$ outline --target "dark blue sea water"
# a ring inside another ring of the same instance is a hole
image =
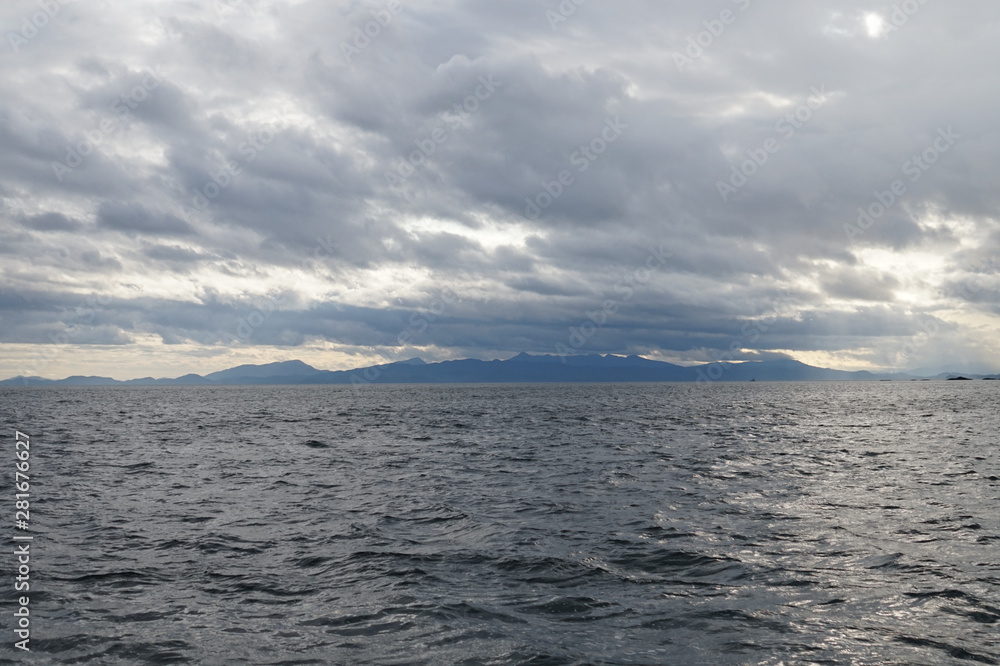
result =
[[[24,388],[0,390],[0,418],[7,432],[0,466],[12,521],[13,430],[32,434],[32,655],[12,650],[13,556],[5,559],[2,659],[74,664],[208,663],[212,664],[1000,664],[1000,382],[889,383],[296,387]]]

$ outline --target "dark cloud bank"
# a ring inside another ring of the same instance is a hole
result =
[[[994,118],[1000,90],[990,66],[1000,54],[1000,6],[984,0],[948,5],[938,1],[810,3],[715,0],[701,3],[381,1],[344,3],[236,0],[197,4],[163,1],[126,5],[24,0],[4,4],[0,112],[0,374],[164,376],[216,370],[246,360],[301,358],[331,370],[409,358],[505,358],[518,352],[635,354],[679,363],[787,358],[842,369],[898,370],[945,366],[991,370],[1000,366],[1000,190],[1000,139]]]

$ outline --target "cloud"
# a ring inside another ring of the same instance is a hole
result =
[[[49,212],[36,215],[21,220],[25,226],[38,231],[78,231],[84,227],[80,221],[72,219],[61,213],[55,212]]]
[[[99,205],[96,218],[98,226],[105,228],[130,234],[140,234],[146,236],[169,236],[194,234],[194,230],[191,225],[175,216],[167,213],[159,213],[148,210],[144,205],[138,202],[109,202],[105,201]]]
[[[338,5],[312,0],[196,4],[159,0],[140,6],[67,3],[29,37],[22,27],[33,6],[15,1],[0,7],[0,25],[8,26],[0,80],[0,253],[8,258],[0,268],[0,344],[10,355],[35,354],[74,321],[65,314],[99,297],[102,302],[66,346],[100,351],[87,359],[139,347],[149,364],[126,374],[157,374],[157,367],[203,372],[205,361],[238,352],[262,361],[305,354],[326,367],[418,355],[440,358],[554,351],[592,314],[616,306],[578,351],[646,354],[678,360],[711,360],[738,345],[741,358],[794,357],[851,369],[930,365],[959,348],[963,359],[989,364],[996,356],[1000,293],[986,261],[1000,254],[999,136],[992,113],[1000,91],[984,64],[999,55],[1000,8],[983,0],[948,9],[928,2],[909,14],[863,0],[830,6],[721,0],[670,6],[648,0],[574,5],[571,12],[554,3],[413,0],[393,14],[375,0]],[[934,342],[902,360],[897,352],[929,319],[939,323]],[[645,264],[652,250],[671,256],[651,270]],[[0,357],[0,375],[17,371]],[[734,20],[715,25],[725,9]]]

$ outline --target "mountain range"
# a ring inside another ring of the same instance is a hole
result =
[[[278,385],[408,383],[499,383],[588,382],[830,381],[837,380],[870,381],[931,379],[902,373],[881,374],[864,371],[843,371],[811,366],[791,359],[736,363],[716,363],[694,366],[681,366],[636,356],[598,355],[556,356],[521,353],[509,359],[488,361],[469,359],[427,363],[419,358],[351,370],[337,371],[320,370],[298,360],[258,365],[244,365],[205,375],[190,374],[175,378],[144,378],[121,381],[106,377],[76,376],[55,380],[33,377],[17,377],[0,381],[0,386],[81,386],[136,385],[166,386],[181,385]],[[994,376],[967,374],[962,378],[979,379],[999,379]],[[937,374],[933,379],[955,379],[958,373]]]

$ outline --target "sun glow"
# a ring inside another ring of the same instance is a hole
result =
[[[880,37],[885,33],[886,27],[886,23],[882,16],[874,13],[865,14],[864,21],[866,30],[869,37],[874,39]]]

